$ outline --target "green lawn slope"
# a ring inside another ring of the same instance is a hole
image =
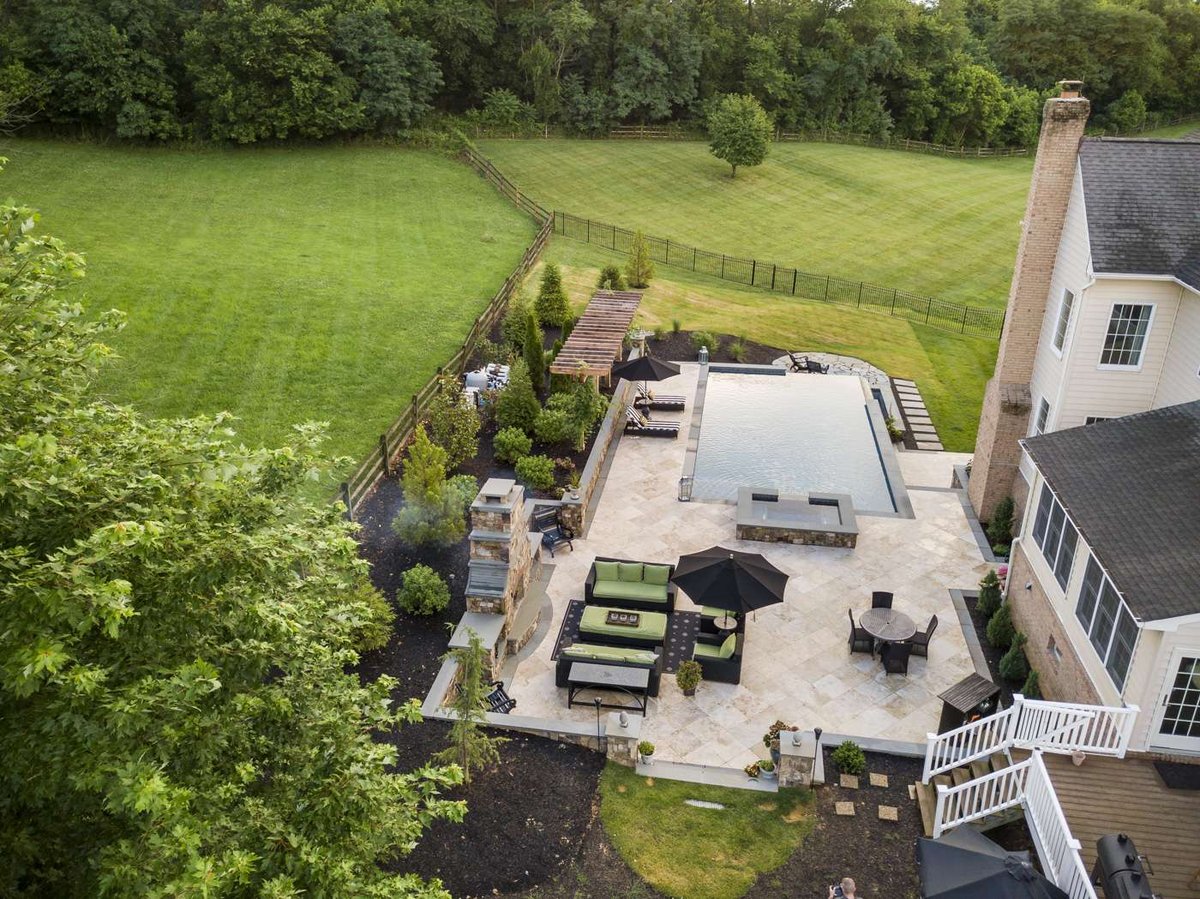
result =
[[[739,170],[736,180],[701,142],[537,140],[533,141],[481,141],[480,149],[515,183],[545,206],[724,253],[744,255],[821,274],[866,281],[967,304],[1002,309],[1005,305],[1032,166],[1031,158],[956,160],[905,152],[828,144],[773,143],[767,161],[760,167]]]
[[[169,417],[228,410],[238,415],[237,431],[250,444],[277,442],[294,423],[310,419],[330,422],[329,454],[364,455],[415,392],[460,344],[473,320],[518,261],[537,229],[467,167],[432,153],[386,148],[311,148],[235,150],[164,150],[5,139],[0,152],[11,160],[0,179],[0,194],[42,210],[41,228],[87,256],[88,274],[80,290],[89,311],[118,308],[128,313],[128,327],[110,341],[122,357],[106,369],[102,389],[152,415]]]

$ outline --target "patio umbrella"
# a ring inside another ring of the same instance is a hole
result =
[[[645,382],[650,381],[658,382],[680,374],[679,366],[645,354],[634,359],[613,365],[612,374],[616,377],[631,381],[642,381],[642,392],[646,390]]]
[[[715,546],[702,551],[683,556],[679,559],[672,581],[698,604],[743,613],[777,603],[782,602],[788,576],[758,554],[735,551],[721,546]]]
[[[923,899],[1069,899],[1068,894],[1034,869],[1028,852],[1009,852],[970,826],[960,826],[936,840],[918,838],[916,852]]]

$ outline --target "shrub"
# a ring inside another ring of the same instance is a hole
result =
[[[536,392],[544,386],[546,360],[543,345],[543,335],[538,323],[537,318],[532,312],[527,315],[525,335],[523,342],[523,356],[531,383]]]
[[[641,289],[648,287],[651,280],[654,276],[654,266],[646,239],[642,231],[638,230],[635,234],[632,242],[629,257],[625,267],[626,279],[630,287]]]
[[[998,669],[999,673],[1003,678],[1011,683],[1021,683],[1029,676],[1030,668],[1023,648],[1026,642],[1026,636],[1022,633],[1017,633],[1014,637],[1008,650],[999,662]]]
[[[434,757],[439,761],[448,764],[456,764],[462,769],[464,782],[470,784],[471,770],[495,764],[499,761],[499,748],[507,739],[488,735],[478,726],[485,721],[485,699],[491,688],[491,675],[487,651],[477,634],[471,630],[468,645],[451,651],[445,658],[456,660],[461,674],[457,690],[450,706],[456,713],[450,727],[448,746]]]
[[[676,674],[676,678],[677,684],[681,690],[686,691],[695,690],[702,679],[702,669],[699,663],[690,659],[681,663]]]
[[[1031,669],[1022,686],[1020,692],[1025,698],[1034,699],[1041,699],[1042,697],[1040,690],[1039,677],[1037,671]]]
[[[655,327],[653,331],[653,338],[655,342],[661,342],[667,337],[667,330],[661,325]]]
[[[392,527],[402,540],[417,545],[434,544],[449,545],[462,538],[465,533],[465,511],[460,494],[454,485],[461,483],[461,479],[446,480],[447,454],[429,439],[423,425],[419,425],[407,450],[402,470],[402,485],[404,504],[393,520]]]
[[[395,613],[392,607],[384,597],[368,583],[362,583],[354,590],[354,598],[362,601],[368,610],[367,616],[358,622],[356,628],[355,647],[362,652],[383,648],[389,641],[393,631]]]
[[[691,340],[694,348],[698,353],[701,347],[707,346],[710,356],[715,356],[721,347],[721,340],[716,334],[705,331],[694,331],[691,336]]]
[[[493,440],[493,449],[496,460],[501,462],[514,463],[529,454],[532,448],[532,440],[521,428],[511,427],[506,427],[497,432]]]
[[[673,319],[671,328],[673,334],[678,334],[681,330],[681,323],[679,319]]]
[[[532,433],[540,407],[531,382],[528,368],[523,360],[516,360],[510,369],[508,385],[500,392],[496,402],[496,421],[501,428],[516,427],[527,433]]]
[[[597,289],[619,290],[627,290],[627,285],[625,279],[619,267],[615,265],[611,264],[605,266],[602,270],[597,282]]]
[[[447,467],[453,469],[475,456],[478,450],[478,434],[481,422],[478,412],[464,397],[458,378],[445,373],[439,380],[438,387],[428,410],[425,424],[431,441],[447,453]]]
[[[890,415],[885,418],[885,423],[890,439],[894,442],[899,442],[903,440],[905,435],[905,431],[896,420],[894,416]]]
[[[486,365],[494,363],[505,363],[511,355],[511,351],[487,337],[483,337],[479,341],[476,348],[475,355],[481,365]]]
[[[532,304],[527,293],[523,291],[510,298],[501,326],[501,335],[503,343],[513,349],[523,349],[527,326],[527,319],[532,311]]]
[[[1006,649],[1011,645],[1014,638],[1015,632],[1011,619],[1009,604],[1006,602],[1001,604],[988,623],[986,631],[986,636],[989,644],[998,649]]]
[[[574,441],[578,430],[578,426],[571,416],[569,410],[554,407],[556,398],[563,398],[570,399],[564,394],[554,394],[548,402],[547,406],[538,413],[535,421],[534,434],[539,444],[549,445],[564,444]]]
[[[981,616],[990,622],[1000,605],[1002,599],[999,581],[996,571],[993,569],[988,571],[979,584],[979,593],[977,603],[977,610]]]
[[[640,741],[638,745],[638,753],[643,756],[652,756],[655,750],[655,746],[652,742],[646,741]]]
[[[837,747],[831,755],[831,759],[841,773],[852,775],[860,775],[866,768],[866,760],[864,751],[854,741],[846,740]]]
[[[744,338],[739,337],[731,342],[730,349],[730,353],[733,359],[737,362],[744,362],[746,355],[746,351]]]
[[[535,305],[538,321],[543,324],[553,326],[562,326],[570,316],[570,307],[567,295],[563,287],[560,268],[554,263],[546,263],[543,272]]]
[[[569,316],[563,324],[561,331],[561,339],[564,344],[569,337],[576,323],[577,319],[573,316]]]
[[[422,564],[418,564],[404,572],[402,579],[402,585],[397,593],[397,600],[401,608],[410,614],[426,616],[435,614],[447,608],[450,602],[450,593],[447,584],[431,567]]]
[[[447,491],[452,507],[460,509],[464,515],[478,493],[479,486],[473,475],[462,474],[451,477],[447,482]]]
[[[547,490],[554,486],[554,465],[551,459],[543,455],[528,455],[519,460],[515,466],[516,478],[528,486],[541,490]]]
[[[1006,547],[1011,543],[1012,535],[1013,517],[1015,508],[1012,496],[1005,496],[997,505],[987,529],[987,536],[993,547],[998,544]]]

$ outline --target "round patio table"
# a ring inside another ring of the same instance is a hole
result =
[[[902,612],[888,608],[873,608],[860,613],[860,626],[878,641],[888,643],[905,641],[913,637],[916,631],[916,625],[910,617]]]
[[[728,612],[725,616],[714,619],[714,625],[716,629],[722,632],[730,632],[736,630],[738,623],[738,619]]]

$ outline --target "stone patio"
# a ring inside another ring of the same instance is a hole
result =
[[[760,738],[774,720],[856,736],[918,742],[937,727],[941,704],[936,695],[974,670],[948,589],[973,587],[987,570],[956,493],[949,491],[952,466],[968,458],[964,453],[898,453],[915,514],[914,519],[860,515],[856,550],[736,541],[734,537],[734,505],[676,500],[699,367],[692,362],[675,378],[655,386],[658,392],[688,396],[680,439],[621,438],[586,540],[575,540],[574,551],[558,552],[548,591],[555,613],[546,636],[525,650],[509,686],[522,715],[587,721],[595,716],[590,708],[566,709],[566,689],[555,688],[551,652],[567,602],[582,598],[583,584],[594,556],[674,563],[682,555],[717,544],[760,553],[791,576],[784,602],[756,612],[748,622],[741,684],[702,683],[694,697],[684,697],[669,674],[663,677],[660,697],[651,700],[641,736],[657,744],[656,759],[738,768],[766,754]],[[885,675],[877,658],[847,652],[847,607],[857,616],[868,607],[873,589],[894,592],[894,607],[911,615],[921,629],[935,613],[940,622],[927,659],[913,658],[907,675]],[[682,592],[676,608],[695,608]]]

